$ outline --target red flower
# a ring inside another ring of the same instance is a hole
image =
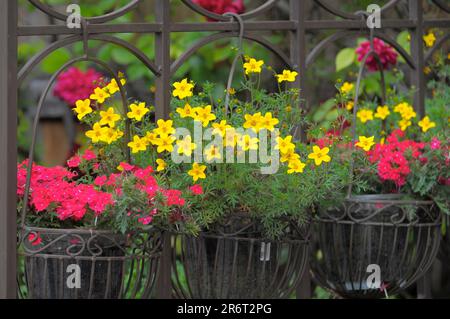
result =
[[[53,92],[54,96],[59,97],[63,101],[70,105],[68,106],[73,106],[77,100],[89,98],[90,95],[98,85],[102,78],[102,75],[91,68],[84,72],[78,68],[74,67],[70,67],[67,71],[60,74],[57,79],[55,87]]]
[[[203,189],[201,185],[197,184],[195,185],[194,185],[189,188],[192,193],[196,195],[200,195],[203,194]]]
[[[172,189],[168,189],[170,190],[163,190],[163,194],[166,198],[166,205],[169,206],[177,205],[181,206],[185,204],[185,200],[181,197],[181,191]]]
[[[434,136],[430,143],[430,148],[434,150],[440,149],[441,145],[441,143],[439,139],[435,137]]]
[[[122,162],[118,165],[125,171],[130,171],[134,169],[134,166],[125,162]]]
[[[83,159],[88,161],[91,160],[96,159],[96,154],[91,150],[87,149],[83,155],[82,156]]]
[[[397,61],[397,52],[389,45],[380,39],[374,38],[373,40],[374,44],[374,48],[375,52],[379,55],[383,69],[383,70],[387,70],[392,66],[396,65]],[[370,41],[363,41],[356,50],[358,57],[358,61],[361,62],[366,54],[370,51],[371,47],[370,45]],[[370,71],[378,71],[378,64],[375,57],[372,54],[366,61],[366,65]]]
[[[96,185],[101,187],[102,186],[107,182],[108,178],[107,176],[99,176],[95,178],[94,183]]]
[[[79,166],[81,162],[80,157],[76,155],[77,156],[74,156],[67,161],[67,166],[71,168],[75,168]]]
[[[231,12],[239,14],[243,13],[245,11],[245,7],[243,1],[244,0],[194,0],[193,2],[197,4],[207,10],[214,13],[221,15],[227,12]],[[213,20],[208,18],[209,21]]]

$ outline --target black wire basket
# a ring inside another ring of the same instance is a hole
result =
[[[141,232],[133,236],[111,233],[106,231],[75,229],[55,229],[27,227],[24,240],[20,248],[19,292],[21,298],[42,299],[92,299],[149,298],[153,296],[162,246],[158,231]]]
[[[347,200],[342,208],[333,210],[319,212],[318,217],[313,223],[313,244],[311,263],[314,278],[323,286],[331,290],[338,295],[345,298],[378,298],[392,295],[408,287],[424,274],[431,266],[439,250],[440,234],[440,212],[432,201],[403,201],[400,195],[363,195]],[[373,271],[370,265],[378,266],[381,283],[380,287],[373,287],[369,278]]]
[[[290,226],[286,230],[286,235],[280,240],[267,240],[262,234],[260,224],[250,218],[239,217],[230,219],[225,225],[219,225],[212,230],[202,233],[197,237],[178,235],[174,235],[173,264],[174,268],[172,282],[174,289],[175,297],[182,298],[206,299],[219,298],[234,299],[249,298],[253,299],[268,298],[288,298],[296,287],[304,271],[307,259],[308,247],[307,237],[302,229]]]

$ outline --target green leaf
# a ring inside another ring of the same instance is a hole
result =
[[[345,48],[341,50],[340,50],[336,57],[336,62],[335,60],[336,66],[336,72],[338,72],[343,69],[348,67],[352,64],[353,64],[356,58],[356,56],[355,49],[351,48]]]
[[[131,63],[134,62],[135,59],[133,55],[131,54],[126,50],[122,48],[114,48],[111,52],[111,56],[114,61],[119,64],[126,65]]]
[[[55,72],[65,63],[71,58],[71,55],[69,51],[65,48],[61,48],[59,49],[48,56],[42,61],[41,67],[43,71],[50,74]]]

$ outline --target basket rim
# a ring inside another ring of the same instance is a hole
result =
[[[385,203],[404,204],[427,205],[432,205],[435,203],[431,200],[415,199],[408,198],[406,194],[366,194],[362,195],[352,195],[344,200],[352,203],[356,202],[373,203]]]
[[[26,231],[30,231],[43,232],[53,234],[89,234],[112,235],[121,235],[126,236],[126,234],[122,234],[111,230],[102,230],[87,228],[48,228],[44,227],[28,226],[27,225],[24,227]]]

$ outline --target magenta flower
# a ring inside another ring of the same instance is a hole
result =
[[[435,137],[432,138],[434,139],[432,139],[430,144],[430,148],[434,150],[440,149],[441,145],[441,143],[439,139]]]
[[[375,52],[379,55],[383,69],[383,70],[387,70],[392,66],[396,65],[398,53],[389,45],[380,39],[374,37],[374,48]],[[370,41],[363,41],[356,50],[358,57],[358,61],[361,62],[366,54],[370,51]],[[370,71],[378,71],[378,64],[375,57],[372,54],[366,61],[366,65]]]
[[[193,2],[197,4],[207,10],[214,13],[221,15],[227,12],[231,12],[239,14],[243,13],[245,11],[245,7],[243,1],[244,0],[194,0]],[[208,18],[209,21],[213,20]]]
[[[70,67],[68,70],[60,74],[57,79],[53,94],[65,102],[70,106],[74,106],[76,101],[82,99],[87,99],[102,80],[102,75],[91,68],[84,72],[75,67]]]

